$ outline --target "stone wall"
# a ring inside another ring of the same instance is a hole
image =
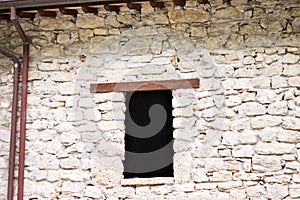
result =
[[[167,2],[165,9],[154,9],[147,3],[143,4],[141,13],[122,6],[120,13],[108,12],[101,8],[97,15],[80,12],[76,18],[68,16],[58,16],[54,19],[38,16],[33,21],[21,20],[21,25],[32,39],[30,58],[27,130],[25,172],[25,199],[214,199],[300,199],[300,193],[300,17],[300,5],[298,0],[278,1],[258,1],[232,0],[230,6],[221,0],[210,0],[210,4],[204,5],[192,0],[183,9]],[[198,89],[179,89],[173,91],[174,161],[174,178],[132,179],[123,179],[124,140],[125,96],[120,92],[93,94],[89,91],[90,83],[195,78],[200,78],[202,86]],[[6,196],[12,86],[12,63],[4,57],[0,57],[0,192],[1,200]],[[21,41],[10,22],[0,20],[0,44],[19,55],[22,51]]]

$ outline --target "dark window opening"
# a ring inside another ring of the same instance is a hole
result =
[[[173,130],[172,103],[172,92],[169,90],[165,90],[161,91],[129,92],[126,93],[125,133],[125,159],[123,163],[124,165],[124,178],[132,178],[137,177],[141,178],[160,177],[173,177],[173,157],[174,153],[173,146]]]

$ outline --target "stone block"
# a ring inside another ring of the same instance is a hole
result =
[[[294,144],[282,143],[275,142],[273,143],[259,143],[255,146],[255,150],[258,154],[269,155],[276,155],[291,154],[295,153],[295,151],[296,149]]]
[[[288,84],[293,87],[300,87],[300,77],[298,76],[296,77],[294,77],[288,78]]]
[[[276,95],[274,91],[269,90],[265,89],[262,89],[257,91],[257,95],[256,97],[258,102],[262,104],[264,104],[274,102]]]
[[[286,129],[294,130],[298,130],[299,132],[300,128],[300,120],[299,118],[291,117],[283,117],[282,120],[282,126]]]
[[[263,116],[258,116],[251,119],[251,127],[255,129],[263,128],[268,127],[276,126],[280,124],[281,124],[282,121],[280,116],[275,116],[265,115]]]
[[[266,109],[263,105],[256,102],[246,102],[248,103],[244,103],[239,106],[239,111],[238,109],[240,116],[253,116],[264,115],[266,113]]]
[[[283,71],[282,74],[288,76],[299,76],[300,74],[300,69],[298,65],[284,65]]]
[[[298,62],[300,58],[300,56],[289,53],[283,56],[283,63],[290,64],[294,64],[298,63]],[[300,19],[299,22],[300,24]]]
[[[232,151],[232,156],[235,157],[249,158],[253,156],[254,154],[254,146],[252,145],[241,145],[234,147]]]
[[[224,170],[220,170],[220,171],[213,172],[213,174],[210,180],[214,182],[222,182],[231,181],[232,179],[232,172]]]
[[[107,37],[97,36],[98,37],[93,37],[90,41],[89,48],[89,52],[95,54],[102,54],[117,53],[119,49],[120,37],[118,36],[111,36]]]
[[[299,198],[300,198],[300,188],[299,184],[295,184],[293,185],[289,185],[289,193],[291,198],[296,198],[294,199]]]
[[[83,28],[92,29],[96,28],[103,27],[105,23],[104,20],[104,18],[98,16],[91,13],[86,13],[84,14],[80,14],[77,16],[76,23],[76,27],[79,28]]]
[[[274,76],[273,78],[272,76],[271,83],[271,87],[275,89],[280,88],[284,88],[288,86],[287,81],[284,77],[278,76]]]
[[[237,8],[235,7],[227,6],[229,7],[227,7],[217,10],[215,14],[213,15],[218,19],[236,19],[240,17],[241,15],[241,14]]]
[[[227,131],[223,133],[222,136],[222,144],[227,145],[237,145],[239,143],[240,133],[236,131]]]
[[[282,129],[280,129],[276,127],[267,127],[265,128],[258,133],[259,136],[263,142],[269,142],[274,141],[277,136],[281,130]]]
[[[71,158],[65,158],[60,161],[60,164],[59,164],[62,169],[77,169],[79,168],[81,164],[80,160],[74,157],[69,157]]]
[[[264,155],[254,155],[252,159],[252,166],[253,170],[260,172],[268,172],[279,171],[282,169],[281,158],[280,156],[274,156],[270,155],[266,156]]]
[[[267,185],[266,189],[267,193],[267,197],[271,199],[282,199],[289,195],[288,186],[286,185],[278,184],[274,184],[272,185]]]
[[[174,178],[176,183],[185,183],[190,182],[191,178],[192,165],[192,157],[190,153],[188,152],[184,152],[180,153],[176,153],[174,156]]]
[[[268,111],[267,109],[268,114],[273,115],[286,115],[288,111],[287,102],[285,101],[281,101],[272,103],[268,106]]]
[[[134,38],[130,40],[121,48],[121,54],[126,55],[141,55],[145,54],[149,51],[150,45],[151,43],[149,39],[145,38]]]
[[[258,136],[256,132],[252,130],[245,130],[240,134],[239,141],[242,144],[256,144],[258,140]]]
[[[200,23],[205,22],[210,20],[210,16],[208,12],[207,12],[203,9],[194,10],[190,9],[185,9],[187,10],[171,10],[168,12],[168,16],[171,23]]]
[[[300,133],[299,131],[287,130],[280,130],[278,135],[277,136],[277,140],[281,142],[292,143],[299,143],[300,141]]]
[[[61,82],[68,82],[72,80],[72,74],[68,72],[53,72],[52,74],[51,72],[50,78],[52,81]]]
[[[104,199],[105,197],[101,190],[102,189],[98,186],[86,186],[85,189],[85,196],[91,198],[93,198]]]

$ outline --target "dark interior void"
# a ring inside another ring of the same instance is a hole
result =
[[[160,177],[173,177],[173,157],[174,153],[173,148],[173,130],[172,103],[172,93],[169,89],[165,91],[156,91],[134,92],[130,92],[126,93],[126,106],[125,125],[126,129],[125,140],[125,149],[124,172],[123,174],[125,178],[132,178],[137,177],[141,178]]]

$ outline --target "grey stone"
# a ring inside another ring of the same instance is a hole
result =
[[[124,55],[142,55],[148,52],[150,47],[150,41],[148,39],[144,38],[134,38],[130,40],[121,48],[121,53]]]

